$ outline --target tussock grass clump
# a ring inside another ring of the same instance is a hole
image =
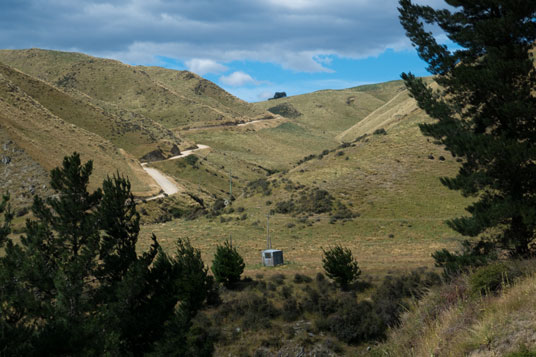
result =
[[[410,355],[435,355],[439,356],[456,355],[469,355],[473,353],[477,355],[498,356],[516,355],[536,350],[533,332],[536,328],[536,301],[533,297],[536,292],[536,261],[521,261],[497,262],[481,268],[470,274],[460,275],[448,283],[432,289],[419,303],[414,303],[403,317],[400,328],[394,329],[389,332],[388,340],[374,351],[375,355],[389,356]],[[507,279],[501,278],[508,272],[518,275],[518,279]],[[483,295],[482,292],[491,292],[490,286],[494,286],[500,294]]]

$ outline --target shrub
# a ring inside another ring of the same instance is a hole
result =
[[[236,299],[223,304],[219,310],[217,318],[221,319],[227,317],[234,321],[242,319],[242,327],[246,330],[256,330],[270,326],[270,319],[277,317],[281,312],[265,297],[252,292],[247,292]]]
[[[261,178],[254,181],[249,182],[247,186],[250,191],[263,193],[263,195],[267,196],[271,194],[270,183],[267,179]]]
[[[514,278],[510,276],[508,267],[503,263],[496,262],[479,268],[470,276],[469,281],[470,290],[472,295],[486,295],[500,290],[504,283],[509,279]]]
[[[313,279],[308,276],[297,273],[294,277],[294,282],[298,284],[303,283],[310,283],[312,280]]]
[[[199,159],[197,156],[193,155],[188,155],[190,156],[186,156],[184,160],[185,160],[185,162],[192,166],[195,166]]]
[[[373,339],[378,339],[384,337],[386,328],[381,319],[373,310],[373,306],[370,302],[366,301],[358,303],[353,298],[346,298],[338,312],[328,318],[329,330],[340,340],[348,343],[357,344],[361,342]]]
[[[218,198],[214,203],[212,209],[212,214],[216,216],[220,214],[221,212],[225,207],[225,200],[221,198]]]
[[[284,214],[293,212],[295,209],[295,205],[293,201],[289,200],[290,201],[286,201],[278,202],[276,205],[275,212]]]
[[[282,285],[284,282],[285,278],[286,278],[284,274],[278,273],[280,274],[274,274],[271,278],[272,281],[278,285]]]
[[[295,321],[301,315],[302,311],[301,307],[299,305],[294,297],[288,297],[290,298],[286,298],[283,306],[282,315],[283,319],[288,322],[293,321]]]
[[[327,275],[337,283],[343,290],[347,290],[352,282],[356,281],[361,272],[356,261],[353,257],[352,253],[349,248],[344,248],[339,245],[327,250],[322,249],[324,255],[322,259],[323,267]]]
[[[217,282],[223,283],[226,287],[230,287],[234,283],[239,281],[245,266],[243,259],[236,250],[227,240],[222,246],[218,245],[211,269]]]
[[[373,135],[387,135],[387,133],[385,129],[383,128],[379,128],[381,129],[376,129],[373,133]]]
[[[288,299],[292,296],[293,290],[291,286],[284,285],[281,289],[281,295],[284,299]]]
[[[420,298],[429,287],[439,284],[441,280],[438,274],[431,272],[423,274],[416,272],[411,272],[410,274],[399,276],[398,277],[386,276],[381,284],[371,296],[374,305],[375,311],[381,319],[384,326],[398,326],[401,312],[407,307],[405,299],[410,298]]]

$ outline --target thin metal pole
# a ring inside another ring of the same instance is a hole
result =
[[[229,176],[230,188],[230,192],[229,203],[231,203],[232,199],[232,177],[231,168],[229,171]]]
[[[265,215],[267,216],[267,249],[271,249],[271,241],[269,233],[269,219],[270,215],[269,214]]]

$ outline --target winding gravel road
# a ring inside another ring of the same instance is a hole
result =
[[[160,186],[164,193],[145,199],[148,200],[152,200],[179,192],[180,188],[174,180],[161,172],[155,168],[147,167],[147,163],[142,163],[141,166],[156,182]],[[197,149],[187,150],[183,152],[179,155],[174,156],[162,161],[166,161],[175,160],[181,158],[186,157],[192,154],[196,151],[204,149],[209,149],[210,147],[206,145],[197,144]]]

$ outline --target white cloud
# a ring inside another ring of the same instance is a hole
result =
[[[231,86],[238,87],[243,86],[247,84],[256,84],[257,82],[248,74],[241,71],[236,71],[227,76],[221,76],[219,79],[220,82],[226,85]]]
[[[225,72],[228,68],[220,64],[215,61],[210,59],[205,59],[195,58],[185,62],[186,66],[188,70],[195,73],[199,75],[204,75],[208,73],[212,73],[216,74],[218,73]]]
[[[221,63],[237,60],[251,60],[275,63],[286,69],[304,72],[330,72],[328,56],[359,58],[378,55],[388,48],[410,48],[398,19],[397,0],[260,0],[256,1],[230,0],[216,2],[209,0],[79,0],[75,2],[63,0],[26,0],[8,2],[0,7],[0,48],[21,48],[36,47],[60,49],[76,48],[83,52],[99,56],[109,56],[135,64],[154,64],[157,55],[173,58],[186,64],[189,69],[199,74],[222,73],[227,69]],[[441,5],[444,0],[429,0],[434,5]]]

